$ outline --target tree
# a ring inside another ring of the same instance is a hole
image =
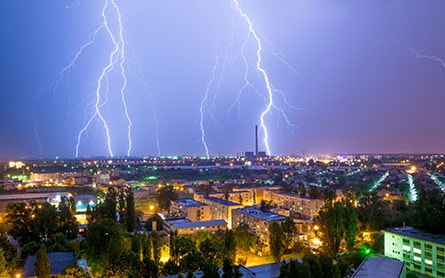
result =
[[[203,266],[202,268],[203,274],[202,278],[220,278],[218,271],[218,267],[214,263],[207,261],[206,261]]]
[[[345,277],[340,275],[338,267],[331,258],[323,254],[319,256],[315,256],[311,254],[304,257],[300,263],[298,260],[292,260],[288,262],[283,262],[280,268],[280,278],[306,277],[313,278],[319,278],[330,277],[334,278]]]
[[[142,277],[151,278],[157,278],[159,273],[159,264],[156,263],[152,260],[148,258],[145,258],[143,261],[143,268]]]
[[[384,228],[385,219],[386,215],[390,214],[389,201],[380,201],[378,195],[374,192],[365,192],[359,200],[357,208],[357,215],[362,227],[361,229],[371,231],[377,231]]]
[[[9,270],[8,263],[4,255],[4,252],[2,248],[0,248],[0,277],[8,277],[9,275]]]
[[[235,261],[237,252],[236,251],[237,247],[236,244],[235,235],[233,230],[226,230],[224,234],[224,257],[229,259],[233,262]]]
[[[322,241],[325,249],[329,254],[334,255],[338,253],[343,234],[343,206],[341,202],[327,201],[320,210],[319,215],[316,219],[316,221],[320,227]]]
[[[49,203],[48,202],[36,204],[34,210],[33,208],[34,214],[30,216],[32,217],[33,221],[31,221],[31,229],[37,233],[39,238],[40,242],[44,242],[46,243],[50,242],[52,235],[54,235],[59,227],[59,219],[57,209]]]
[[[295,242],[295,238],[297,233],[295,225],[293,221],[288,216],[281,224],[282,231],[283,235],[283,243],[284,251],[293,249],[294,244]]]
[[[42,244],[40,248],[37,252],[36,255],[36,260],[34,266],[34,272],[37,278],[49,278],[51,269],[50,268],[50,262],[48,258],[47,257],[46,247]]]
[[[356,237],[357,229],[357,223],[358,219],[357,215],[357,211],[353,204],[353,199],[346,199],[344,203],[344,231],[346,243],[346,247],[348,251],[352,251],[354,247]]]
[[[7,237],[3,234],[1,235],[0,236],[0,250],[2,250],[4,258],[5,258],[6,263],[5,267],[12,268],[16,267],[17,263],[17,248],[13,245],[10,242]]]
[[[238,266],[234,266],[231,260],[227,258],[226,257],[223,261],[223,273],[222,278],[241,278],[242,276],[241,271],[240,273],[239,268]]]
[[[179,272],[179,268],[177,264],[171,259],[169,259],[164,265],[161,272],[162,272],[163,275],[168,275],[177,274]]]
[[[59,226],[58,230],[64,234],[67,239],[73,239],[77,237],[78,231],[78,223],[75,216],[75,210],[74,199],[70,198],[62,197],[61,201],[58,206],[59,222]]]
[[[445,194],[438,190],[424,191],[426,190],[420,190],[418,199],[413,205],[411,216],[412,221],[412,225],[417,228],[430,232],[435,233],[445,233],[445,225],[443,225],[443,221],[445,218]]]
[[[283,238],[282,229],[280,224],[276,222],[273,222],[270,226],[269,241],[271,254],[275,262],[277,262],[281,261],[281,258],[283,254],[284,249],[283,246]]]
[[[177,252],[178,256],[178,260],[179,260],[183,257],[189,253],[193,253],[191,252],[197,253],[197,251],[195,243],[190,237],[185,235],[180,235],[182,236],[178,236],[176,243]],[[176,262],[179,263],[179,261]]]
[[[112,219],[116,219],[117,215],[117,203],[118,195],[119,195],[115,188],[111,187],[110,187],[104,197],[104,201],[91,209],[91,222],[92,222],[106,218]]]
[[[99,272],[110,267],[119,257],[123,251],[130,250],[130,243],[126,236],[126,232],[124,227],[112,219],[106,218],[96,221],[89,225],[88,233],[85,240],[86,248],[86,252],[89,260],[93,262],[96,269],[93,269],[93,272]]]
[[[209,237],[210,238],[207,238],[199,244],[199,248],[201,252],[204,259],[205,260],[210,261],[215,264],[217,265],[221,265],[222,261],[223,245],[214,240]]]
[[[22,246],[32,241],[37,241],[38,237],[31,228],[31,219],[32,211],[30,207],[25,203],[8,203],[6,208],[8,223],[10,223],[10,228],[9,232],[14,238],[18,240],[21,246]]]
[[[170,256],[170,260],[172,260],[176,265],[179,261],[178,248],[177,243],[178,237],[178,233],[176,229],[174,232],[170,232],[169,239]]]
[[[126,207],[126,221],[127,231],[131,232],[135,230],[136,224],[136,215],[134,198],[134,194],[130,187],[125,188],[125,193],[126,199],[125,197]]]
[[[140,277],[143,271],[143,265],[137,254],[135,252],[127,250],[127,251],[122,252],[117,260],[113,262],[113,266],[112,268],[114,272],[120,273],[124,274],[124,277]]]
[[[51,242],[51,238],[56,232],[59,227],[59,215],[55,207],[48,203],[41,203],[32,202],[28,203],[9,203],[7,206],[7,214],[8,222],[11,223],[9,233],[17,239],[22,246],[29,244],[32,242],[50,244]]]
[[[56,277],[59,278],[90,278],[90,274],[80,267],[76,266],[67,266],[62,272],[62,273],[57,275]]]
[[[255,235],[249,232],[249,227],[246,223],[242,223],[235,228],[234,232],[236,244],[236,246],[238,246],[242,249],[246,251],[249,251],[251,247],[255,245],[257,240]]]
[[[176,200],[178,197],[178,193],[171,184],[166,186],[162,187],[156,191],[155,197],[161,209],[164,210],[168,211],[170,207],[170,203],[172,200]]]
[[[311,277],[314,278],[324,278],[321,265],[318,257],[317,257],[311,253],[304,255],[303,261],[307,263],[310,267]]]
[[[223,261],[223,274],[222,278],[233,278],[234,276],[233,265],[232,267],[231,261],[227,258],[226,257]]]

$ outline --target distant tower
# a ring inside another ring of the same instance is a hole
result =
[[[255,156],[257,157],[259,153],[258,152],[258,127],[259,126],[255,125]]]

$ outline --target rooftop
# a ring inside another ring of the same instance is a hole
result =
[[[76,261],[74,251],[67,252],[50,252],[46,254],[50,262],[51,275],[58,274],[62,273],[63,269],[68,266],[76,265]],[[24,267],[24,277],[35,277],[34,269],[34,265],[36,260],[36,255],[31,255],[27,257]]]
[[[312,200],[317,200],[317,199],[305,196],[303,196],[296,194],[284,192],[278,191],[269,191],[269,192],[281,195],[292,197],[303,199]]]
[[[286,217],[285,216],[269,212],[265,212],[255,207],[244,207],[246,208],[242,208],[236,209],[236,211],[256,217],[266,221],[281,221],[286,219]]]
[[[227,225],[227,222],[221,219],[215,220],[203,221],[193,222],[189,220],[185,219],[174,219],[172,220],[167,220],[167,223],[174,226],[177,229],[193,228],[202,227],[206,227],[220,225]]]
[[[436,234],[430,233],[420,230],[407,226],[409,227],[395,228],[388,228],[384,231],[400,235],[414,238],[432,242],[438,244],[445,245],[445,235],[443,234]]]
[[[402,272],[404,268],[404,263],[394,259],[383,257],[377,256],[379,257],[365,258],[358,268],[351,277],[354,278],[392,278],[396,278],[401,277]]]
[[[174,201],[180,205],[187,207],[208,206],[207,205],[207,204],[200,202],[190,198],[181,198]]]
[[[206,197],[208,198],[204,198],[210,201],[222,204],[226,206],[240,206],[241,204],[233,202],[223,199],[215,197]]]

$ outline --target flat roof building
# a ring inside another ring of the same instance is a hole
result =
[[[258,249],[261,254],[268,254],[270,250],[269,243],[269,237],[270,227],[273,222],[278,222],[280,223],[286,219],[286,217],[281,215],[269,212],[265,212],[255,207],[246,207],[244,208],[234,209],[232,212],[232,228],[234,229],[241,224],[245,224],[249,226],[249,231],[255,234],[258,238]]]
[[[292,216],[300,216],[299,218],[313,219],[316,215],[317,216],[320,209],[323,205],[323,201],[321,199],[317,199],[290,193],[283,192],[277,191],[265,191],[264,195],[264,199],[271,202],[276,205],[280,208],[290,211]]]
[[[182,218],[183,217],[188,219],[191,221],[202,221],[211,220],[210,210],[210,206],[202,202],[189,198],[181,198],[176,200],[171,201],[170,211],[170,215],[174,217]]]
[[[405,264],[397,260],[381,256],[375,257],[369,257],[365,258],[354,273],[351,278],[406,278],[406,273]]]
[[[410,227],[404,227],[402,228],[389,228],[385,230],[384,237],[384,249],[385,256],[396,259],[405,263],[407,269],[428,276],[445,278],[445,235],[440,235],[429,233]]]
[[[220,230],[227,230],[227,222],[221,219],[217,220],[213,220],[203,221],[194,222],[184,218],[180,218],[178,219],[167,219],[163,221],[163,227],[164,233],[168,235],[172,232],[178,231],[178,235],[185,234],[193,234],[200,231],[209,232],[214,232]]]
[[[244,206],[241,204],[229,201],[224,199],[213,197],[202,198],[202,202],[207,204],[211,207],[210,208],[211,219],[221,219],[225,220],[228,224],[230,230],[232,227],[232,210],[234,209],[241,208]]]

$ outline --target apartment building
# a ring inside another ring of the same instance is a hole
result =
[[[234,229],[243,223],[248,225],[249,231],[255,234],[258,238],[258,245],[261,246],[260,251],[263,254],[267,254],[270,252],[269,241],[269,237],[270,227],[273,222],[278,222],[280,223],[286,219],[286,217],[281,215],[269,212],[265,212],[255,207],[247,207],[243,208],[235,209],[232,212],[232,228]]]
[[[411,270],[421,274],[433,277],[445,278],[445,235],[438,235],[429,233],[410,227],[405,227],[401,228],[389,228],[384,231],[384,242],[385,256],[396,259],[405,263],[408,270]]]
[[[299,215],[303,218],[307,218],[312,219],[317,216],[320,209],[323,205],[323,201],[320,199],[316,199],[308,197],[290,193],[269,190],[264,192],[264,199],[271,202],[279,207],[279,208],[287,210],[293,215]]]
[[[217,219],[221,219],[225,220],[228,224],[228,228],[231,229],[232,227],[232,210],[235,209],[245,207],[241,204],[229,201],[224,199],[213,197],[208,197],[206,198],[202,198],[201,201],[206,204],[210,206],[211,210],[210,208],[211,219],[215,220]]]
[[[179,219],[167,219],[163,221],[163,231],[167,236],[171,232],[177,231],[178,235],[189,234],[193,234],[199,232],[215,232],[219,230],[227,230],[227,222],[221,219],[217,220],[199,221],[194,222],[184,218]]]
[[[171,202],[170,211],[170,215],[179,218],[183,217],[195,222],[198,221],[204,221],[211,220],[210,206],[202,202],[189,198],[180,198]]]
[[[42,170],[40,171],[32,171],[30,174],[30,182],[39,183],[61,183],[63,182],[65,178],[72,177],[82,177],[83,175],[83,171],[81,170],[72,170],[54,171]]]
[[[352,275],[351,278],[406,278],[406,273],[405,264],[397,260],[381,256],[374,257],[366,257],[358,267]]]

